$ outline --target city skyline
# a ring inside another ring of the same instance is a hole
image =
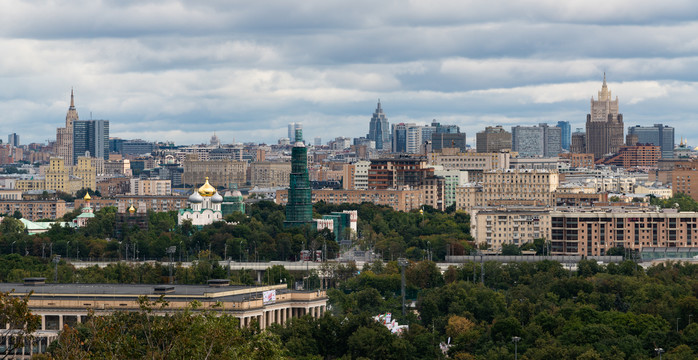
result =
[[[23,143],[53,141],[68,104],[70,88],[75,87],[76,106],[84,119],[108,119],[112,136],[191,144],[207,142],[214,130],[223,143],[250,141],[272,143],[285,135],[288,122],[303,122],[307,138],[360,137],[368,133],[368,123],[379,97],[390,123],[430,123],[432,119],[460,126],[473,147],[476,133],[488,126],[524,126],[568,120],[572,128],[583,127],[590,97],[599,89],[604,70],[625,117],[625,127],[661,123],[676,127],[693,146],[698,142],[698,129],[692,120],[698,110],[692,99],[698,94],[695,40],[697,4],[677,1],[666,4],[627,2],[497,3],[481,8],[475,3],[456,2],[433,5],[417,2],[405,6],[359,3],[332,5],[311,2],[302,8],[282,2],[263,6],[248,3],[207,5],[190,2],[136,2],[33,5],[23,1],[10,1],[1,6],[6,17],[0,42],[10,55],[0,61],[4,86],[0,92],[1,125],[8,133],[19,133]],[[32,129],[21,128],[31,122]]]

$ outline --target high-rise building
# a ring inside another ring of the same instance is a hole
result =
[[[546,124],[542,123],[537,126],[518,126],[512,127],[512,140],[513,150],[519,152],[519,156],[526,157],[542,156],[545,157],[556,157],[561,151],[561,129],[557,127],[550,127]]]
[[[66,164],[74,164],[73,151],[73,122],[79,120],[78,114],[74,104],[74,94],[71,89],[71,99],[69,108],[66,117],[65,127],[57,129],[57,133],[55,147],[54,151],[56,155],[63,158]]]
[[[591,113],[587,114],[586,129],[586,152],[594,154],[595,159],[599,159],[605,155],[617,153],[623,144],[624,137],[623,116],[619,112],[619,106],[618,97],[612,100],[611,92],[607,86],[605,72],[601,91],[598,92],[598,99],[591,98]]]
[[[570,152],[573,153],[582,154],[586,153],[586,134],[583,128],[577,128],[575,132],[573,133],[571,137]]]
[[[312,196],[309,178],[307,159],[307,149],[302,141],[302,130],[298,129],[295,133],[295,137],[296,141],[292,150],[292,167],[290,177],[290,183],[288,193],[288,202],[286,208],[286,219],[284,222],[284,227],[290,227],[301,226],[312,223]]]
[[[398,123],[400,124],[392,124],[392,146],[391,150],[393,153],[406,152],[407,150],[407,130],[409,126],[416,125],[412,124]]]
[[[97,158],[108,159],[109,153],[109,120],[75,120],[73,123],[73,164],[77,163],[77,158],[81,156],[87,156]]]
[[[674,128],[672,127],[661,124],[655,124],[651,127],[645,127],[638,125],[628,128],[628,136],[637,136],[636,143],[643,144],[649,144],[661,147],[661,157],[666,159],[669,158],[673,158],[674,144]],[[633,146],[637,144],[628,143],[627,146]]]
[[[462,151],[466,151],[466,134],[460,132],[458,125],[443,125],[435,120],[434,119],[430,127],[434,129],[430,139],[425,139],[431,141],[432,147],[432,151],[439,151],[444,148],[457,148]]]
[[[288,124],[288,137],[291,143],[295,143],[296,142],[295,137],[296,130],[302,130],[302,123],[299,123],[293,122]]]
[[[376,147],[377,150],[387,149],[389,144],[391,143],[390,138],[391,134],[388,120],[384,113],[379,99],[377,106],[377,108],[372,117],[370,121],[369,133],[366,135],[369,140],[375,141]]]
[[[19,136],[18,134],[14,133],[8,135],[8,144],[14,147],[18,147],[20,143]]]
[[[561,145],[562,149],[570,151],[571,135],[571,127],[569,122],[567,121],[558,121],[557,124],[557,128],[558,126],[561,130]]]
[[[495,127],[488,126],[484,131],[476,133],[476,147],[478,153],[488,153],[499,152],[506,149],[512,150],[512,133],[507,132],[502,126],[498,125]]]
[[[414,154],[420,152],[420,147],[424,142],[422,134],[425,127],[420,126],[413,124],[407,126],[406,151],[408,153]],[[426,131],[431,132],[431,129]]]
[[[439,151],[445,148],[456,148],[462,151],[466,151],[466,133],[441,133],[437,132],[432,134],[431,143],[432,141],[432,151]]]

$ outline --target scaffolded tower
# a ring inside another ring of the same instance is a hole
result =
[[[301,129],[295,129],[295,138],[296,141],[292,150],[292,170],[290,176],[290,186],[288,192],[288,199],[286,209],[286,219],[284,223],[284,227],[290,227],[301,226],[312,222],[312,208],[311,189],[310,185],[307,161],[307,149],[303,142]]]

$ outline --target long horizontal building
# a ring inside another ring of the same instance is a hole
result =
[[[475,207],[507,205],[523,205],[552,206],[555,199],[554,193],[559,184],[559,176],[556,171],[542,170],[496,170],[494,171],[485,171],[482,175],[482,182],[477,184],[470,184],[456,188],[456,208],[469,211]]]
[[[609,248],[620,247],[641,251],[648,248],[661,248],[698,247],[698,212],[679,212],[672,209],[656,210],[651,208],[643,209],[638,208],[630,209],[609,209],[595,208],[587,209],[571,208],[569,209],[560,209],[550,212],[552,254],[577,255],[604,255]]]
[[[48,345],[57,338],[58,332],[66,325],[70,325],[86,321],[92,310],[94,316],[106,315],[118,311],[140,311],[139,296],[148,296],[152,302],[163,296],[169,305],[163,309],[154,309],[152,314],[159,315],[183,310],[189,307],[192,301],[200,301],[202,310],[208,310],[231,315],[239,319],[241,328],[257,322],[262,330],[272,324],[283,324],[290,319],[308,314],[318,319],[326,310],[327,297],[324,291],[298,291],[288,290],[286,284],[266,286],[228,286],[228,280],[210,280],[208,285],[135,285],[113,284],[44,284],[44,278],[26,278],[24,284],[0,283],[0,291],[7,292],[14,290],[12,296],[20,297],[33,292],[29,299],[29,307],[32,313],[41,317],[41,326],[32,345],[24,355],[28,358],[32,354],[45,352]],[[0,342],[0,347],[8,344]]]
[[[66,213],[66,204],[64,200],[0,200],[0,213],[11,215],[16,211],[21,212],[23,217],[29,220],[34,221],[45,219],[49,219],[54,220],[63,217]]]
[[[323,189],[312,191],[312,203],[322,201],[333,204],[352,203],[359,204],[365,202],[381,205],[389,206],[398,211],[406,212],[411,210],[420,208],[425,202],[424,192],[420,189],[380,190],[346,190]],[[276,203],[286,205],[288,198],[288,190],[278,190],[276,193]]]
[[[531,243],[536,239],[549,237],[550,231],[550,208],[536,207],[503,207],[495,208],[472,209],[471,214],[471,232],[477,244],[487,244],[489,249],[500,251],[503,245],[513,245],[520,246],[527,243]]]

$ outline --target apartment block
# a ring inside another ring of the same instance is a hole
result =
[[[188,207],[187,196],[163,196],[131,195],[120,195],[116,197],[116,205],[118,213],[126,213],[131,205],[139,212],[142,212],[150,210],[157,212],[177,211]]]
[[[195,186],[202,185],[205,178],[208,177],[211,185],[218,187],[226,187],[230,188],[235,185],[241,185],[246,183],[247,162],[243,161],[229,160],[213,160],[207,161],[187,159],[183,163],[183,168],[182,181],[183,185]]]
[[[152,180],[134,179],[130,179],[130,188],[129,195],[146,195],[167,196],[172,194],[171,187],[171,180]]]
[[[626,249],[641,250],[648,248],[661,248],[696,247],[696,239],[698,235],[698,212],[679,212],[673,209],[666,209],[658,211],[652,208],[640,209],[606,209],[596,208],[583,210],[578,209],[560,210],[551,211],[551,247],[553,254],[570,255],[605,255],[610,248],[617,247],[622,247]]]
[[[265,161],[263,162],[250,163],[250,182],[251,186],[264,187],[289,187],[289,182],[291,170],[291,162],[269,162]]]
[[[353,189],[364,190],[368,189],[368,174],[371,162],[369,161],[361,161],[351,164],[344,164],[343,169],[342,184],[343,182],[343,189],[348,190]]]
[[[634,146],[621,146],[618,153],[600,160],[596,162],[607,165],[613,165],[626,168],[637,167],[657,167],[658,162],[662,154],[661,147],[653,145],[638,145]]]
[[[456,149],[444,149],[439,153],[430,153],[428,156],[429,164],[443,166],[444,169],[449,170],[484,171],[502,169],[508,169],[510,166],[511,154],[507,152],[487,153],[465,152],[461,152]]]
[[[367,202],[379,205],[389,206],[395,210],[406,212],[415,209],[419,209],[424,203],[424,195],[422,189],[394,190],[390,189],[378,190],[344,190],[323,189],[312,191],[312,203],[322,201],[333,204],[352,203],[358,204]],[[276,193],[276,203],[285,205],[288,200],[288,190],[278,190]]]
[[[550,232],[550,209],[533,207],[532,208],[522,207],[503,207],[501,208],[492,208],[474,209],[471,213],[471,232],[477,244],[487,244],[489,249],[501,251],[503,245],[509,244],[519,246],[523,244],[530,243],[539,238],[549,238]]]
[[[381,159],[372,160],[370,166],[368,173],[368,189],[395,189],[407,186],[412,187],[417,187],[421,186],[426,178],[433,176],[434,168],[428,168],[426,159],[418,157],[401,157],[397,158]]]
[[[552,206],[555,200],[554,193],[559,184],[559,176],[556,171],[540,170],[498,170],[482,172],[482,182],[478,184],[470,184],[456,189],[456,208],[469,211],[475,207],[503,205],[525,205]]]
[[[25,219],[36,221],[43,219],[49,219],[54,220],[63,217],[66,212],[66,203],[62,200],[41,201],[13,200],[0,200],[0,213],[11,215],[16,211],[20,211]]]

